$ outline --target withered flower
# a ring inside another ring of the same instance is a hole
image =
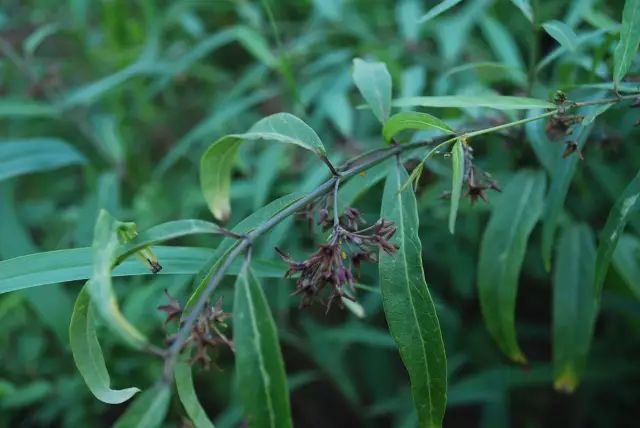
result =
[[[568,141],[564,144],[566,144],[565,150],[563,151],[562,158],[566,158],[572,154],[576,152],[580,160],[584,160],[584,158],[582,152],[578,147],[578,145],[576,141]]]
[[[573,126],[581,122],[584,118],[583,116],[571,114],[558,114],[551,117],[547,122],[545,126],[545,131],[551,140],[558,140],[570,134],[573,130]]]

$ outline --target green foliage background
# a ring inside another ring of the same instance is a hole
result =
[[[473,95],[495,93],[548,99],[559,89],[577,101],[611,95],[613,58],[624,1],[532,1],[536,29],[511,1],[468,0],[423,23],[417,22],[436,2],[345,0],[289,1],[33,1],[3,0],[0,11],[0,135],[3,143],[20,142],[42,158],[30,173],[4,180],[0,158],[0,256],[2,260],[41,251],[90,246],[99,209],[104,208],[118,218],[136,222],[139,230],[167,221],[186,218],[211,219],[197,180],[200,157],[209,144],[224,134],[245,132],[260,118],[283,110],[298,115],[317,132],[334,164],[383,145],[379,124],[352,82],[353,57],[383,60],[392,75],[394,98],[427,95]],[[489,194],[492,203],[461,201],[454,236],[448,231],[449,202],[437,197],[451,187],[451,161],[441,158],[428,162],[418,186],[417,197],[425,274],[440,319],[448,361],[448,402],[444,426],[600,427],[633,426],[640,416],[636,400],[640,392],[640,280],[639,223],[636,210],[614,255],[613,267],[607,275],[590,357],[580,386],[571,396],[553,390],[552,345],[552,275],[544,270],[542,225],[538,224],[529,239],[520,275],[516,317],[519,342],[530,363],[523,368],[509,363],[491,338],[482,320],[477,287],[480,242],[497,194]],[[407,376],[386,325],[378,290],[377,266],[364,266],[360,282],[374,291],[358,290],[366,316],[360,319],[347,310],[298,310],[292,281],[275,278],[261,279],[279,331],[289,383],[294,424],[303,427],[412,427],[417,425]],[[34,288],[0,295],[0,427],[35,426],[111,426],[128,404],[109,406],[94,399],[78,374],[69,349],[68,326],[80,282]],[[558,214],[560,229],[577,222],[597,237],[613,204],[640,167],[638,112],[625,105],[600,111],[584,141],[584,161],[577,161],[570,188]],[[283,145],[245,144],[240,147],[231,183],[232,226],[274,198],[296,191],[309,191],[330,176],[315,156]],[[473,139],[475,162],[505,186],[522,168],[545,170],[551,181],[561,166],[562,142],[548,142],[542,121]],[[140,275],[113,280],[125,316],[157,344],[164,340],[163,315],[155,308],[165,302],[163,288],[183,302],[191,293],[192,275]],[[196,391],[215,427],[235,427],[242,423],[231,353],[222,349],[212,370],[194,370]],[[162,370],[162,360],[127,348],[113,334],[99,335],[114,387],[150,388]],[[254,258],[274,261],[276,244],[301,260],[324,238],[308,232],[306,221],[288,219],[255,244]],[[519,117],[517,113],[475,107],[428,110],[456,129],[475,129]],[[370,223],[379,218],[383,174],[355,203]],[[562,46],[539,25],[550,20],[561,20],[576,32],[575,49]],[[187,424],[185,413],[174,394],[164,426]],[[207,236],[182,238],[174,244],[215,248],[221,239]],[[564,242],[552,251],[552,263],[570,264],[578,255],[561,252],[572,246]],[[620,91],[639,91],[638,58]],[[233,278],[228,278],[218,292],[230,312],[233,300]],[[413,136],[415,141],[432,135],[423,131]],[[376,177],[375,169],[357,181]]]

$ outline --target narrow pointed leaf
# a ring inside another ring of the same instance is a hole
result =
[[[0,118],[5,117],[56,117],[59,113],[55,108],[55,107],[47,103],[31,99],[7,98],[2,98],[0,101]]]
[[[180,361],[175,364],[174,371],[177,393],[184,408],[195,428],[214,428],[213,424],[208,417],[205,411],[199,401],[193,384],[192,369],[191,365],[184,361]]]
[[[250,269],[239,274],[235,287],[234,307],[233,312],[234,342],[236,361],[236,373],[238,384],[244,386],[240,388],[243,407],[250,427],[259,427],[282,428],[292,427],[287,380],[276,328],[271,312],[261,287]]]
[[[428,114],[419,112],[401,112],[390,117],[388,121],[385,122],[383,129],[383,134],[384,140],[389,144],[395,135],[402,131],[411,129],[412,130],[437,129],[445,132],[446,133],[455,133],[448,125],[438,118]]]
[[[317,134],[310,127],[297,117],[287,113],[278,113],[259,120],[246,134],[233,134],[222,137],[211,145],[202,156],[200,167],[200,182],[203,195],[209,207],[215,218],[224,221],[228,219],[231,211],[229,197],[231,171],[238,148],[246,140],[265,140],[296,145],[311,151],[323,158],[326,154],[325,149]]]
[[[625,281],[627,285],[636,298],[640,300],[640,239],[631,235],[625,234],[620,238],[613,255],[613,263],[616,270]]]
[[[640,0],[626,0],[622,14],[622,25],[620,33],[620,40],[614,51],[614,62],[613,79],[616,86],[628,72],[636,55],[640,41]]]
[[[455,230],[455,224],[462,190],[464,170],[465,170],[464,142],[461,139],[457,140],[452,149],[452,181],[451,200],[449,216],[449,231],[453,234]]]
[[[431,9],[423,16],[419,20],[420,23],[424,23],[431,19],[435,18],[437,16],[445,12],[460,2],[462,0],[444,0],[439,3]]]
[[[532,23],[534,22],[534,12],[529,0],[511,0],[511,1],[523,14],[527,19],[528,20]]]
[[[28,138],[30,139],[0,141],[0,181],[13,177],[31,173],[50,170],[72,165],[82,164],[86,162],[85,158],[74,148],[62,140],[51,138]]]
[[[128,400],[140,390],[134,387],[117,390],[110,387],[110,378],[96,332],[92,304],[86,287],[83,286],[76,300],[69,328],[69,334],[70,346],[75,363],[89,390],[101,401],[108,404],[118,404]]]
[[[555,389],[571,393],[578,384],[585,367],[592,334],[591,326],[596,312],[593,286],[595,254],[595,241],[591,229],[585,224],[569,225],[562,233],[556,253],[553,280],[553,350],[554,384]]]
[[[556,108],[553,104],[547,101],[538,99],[522,97],[493,95],[474,96],[454,95],[452,96],[428,96],[401,98],[393,101],[392,105],[396,107],[414,107],[419,106],[424,107],[443,108],[454,107],[458,108],[477,107],[482,107],[503,110],[546,108]]]
[[[115,423],[114,428],[155,428],[160,426],[164,420],[167,413],[170,401],[170,388],[166,385],[158,385],[140,394],[136,400],[130,405],[122,416]]]
[[[640,202],[640,171],[631,181],[617,200],[609,213],[604,227],[600,233],[595,266],[595,282],[596,298],[599,298],[605,279],[613,253],[628,221],[632,213],[637,212]]]
[[[408,188],[399,192],[400,187],[408,178],[406,171],[399,164],[390,170],[387,178],[383,195],[381,217],[395,223],[397,230],[391,242],[399,247],[394,254],[380,253],[379,260],[380,283],[384,310],[390,332],[397,346],[401,357],[410,377],[413,399],[421,427],[441,427],[446,405],[447,378],[446,357],[440,327],[435,307],[424,278],[421,244],[418,234],[418,217],[416,200],[412,189]]]
[[[559,44],[565,48],[570,51],[574,51],[576,48],[578,43],[577,40],[577,36],[571,28],[566,24],[560,21],[556,20],[552,20],[546,22],[541,25],[547,33],[556,40]]]
[[[381,62],[367,62],[357,58],[353,60],[353,79],[355,84],[374,114],[383,125],[389,117],[390,111],[392,92],[392,86],[391,77],[385,64]]]
[[[503,352],[514,361],[525,363],[526,359],[517,342],[515,326],[515,309],[519,275],[526,249],[529,236],[542,212],[546,178],[542,172],[523,171],[515,175],[505,188],[503,192],[493,203],[492,214],[482,237],[479,257],[478,276],[479,297],[484,320],[489,331]]]

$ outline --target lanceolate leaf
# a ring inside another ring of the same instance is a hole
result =
[[[617,85],[628,72],[636,55],[640,41],[640,0],[626,0],[622,15],[622,27],[620,33],[620,40],[614,52],[614,68],[613,73],[614,83]]]
[[[507,185],[501,195],[493,204],[492,214],[482,238],[479,257],[478,276],[479,297],[485,324],[501,349],[508,357],[517,362],[526,362],[525,357],[518,346],[515,328],[515,309],[519,275],[530,233],[542,213],[546,178],[542,172],[523,171],[515,175]]]
[[[122,416],[115,423],[114,428],[155,428],[161,425],[166,415],[169,406],[170,398],[170,388],[166,384],[161,384],[145,391],[130,405]]]
[[[460,2],[462,0],[444,0],[439,3],[435,6],[426,14],[419,19],[419,23],[424,23],[433,18],[443,13]]]
[[[553,104],[544,100],[522,97],[493,95],[473,96],[428,96],[401,98],[393,101],[392,105],[396,107],[414,107],[418,106],[425,107],[441,108],[454,107],[460,108],[475,107],[481,107],[492,108],[502,110],[545,108],[556,108]]]
[[[529,0],[511,0],[514,5],[519,8],[526,18],[532,23],[534,22],[534,13],[531,5]]]
[[[604,283],[612,255],[628,221],[631,214],[637,211],[640,204],[640,171],[627,186],[610,211],[603,229],[600,233],[595,266],[595,287],[596,297],[599,301],[600,292]]]
[[[69,337],[72,354],[76,365],[86,384],[95,397],[108,404],[117,404],[128,400],[140,390],[133,387],[120,390],[110,389],[110,378],[96,333],[92,304],[86,287],[83,287],[76,300],[69,328]]]
[[[275,323],[261,287],[250,269],[239,274],[235,287],[233,318],[234,331],[233,336],[236,360],[236,374],[245,413],[250,427],[288,428],[292,426],[290,413],[289,394],[284,365],[279,344]]]
[[[207,203],[215,218],[223,221],[228,219],[231,210],[229,201],[230,177],[236,153],[241,143],[245,140],[265,140],[296,145],[311,151],[323,158],[327,152],[316,133],[300,119],[288,113],[278,113],[259,120],[246,134],[233,134],[225,136],[213,143],[202,156],[200,168],[200,182],[202,192]]]
[[[80,248],[37,253],[0,261],[0,294],[18,290],[52,284],[90,279],[92,272],[92,261],[91,248]],[[216,251],[209,248],[191,247],[180,247],[156,246],[154,251],[162,265],[162,270],[157,274],[188,275],[197,273],[210,262]],[[254,273],[260,277],[281,278],[286,266],[282,263],[272,260],[254,260]],[[112,276],[116,277],[120,276],[151,275],[150,269],[138,260],[129,259],[123,262],[112,271]],[[239,272],[240,262],[231,265],[227,274],[235,275]]]
[[[134,227],[134,223],[123,223],[116,220],[105,210],[101,210],[95,225],[92,247],[93,271],[91,277],[86,286],[91,299],[97,311],[110,327],[131,345],[137,348],[142,348],[147,342],[147,338],[125,319],[119,308],[116,296],[112,286],[112,279],[111,274],[120,244],[118,234],[119,230]]]
[[[391,242],[399,247],[395,254],[380,252],[379,263],[380,282],[384,310],[390,332],[397,345],[401,357],[410,377],[412,394],[421,427],[441,427],[446,405],[447,375],[445,350],[435,307],[424,278],[421,244],[418,234],[418,216],[415,196],[411,188],[398,192],[401,186],[408,178],[406,171],[399,165],[391,169],[387,178],[383,195],[381,218],[395,222],[397,230]]]
[[[357,87],[374,114],[383,125],[389,117],[390,113],[390,106],[392,94],[392,86],[391,77],[385,64],[381,62],[367,62],[357,58],[353,60],[353,78]]]
[[[451,200],[449,218],[449,231],[453,234],[455,230],[455,225],[462,188],[463,182],[463,177],[465,168],[464,143],[461,139],[457,140],[452,149],[452,183]]]
[[[59,113],[52,105],[38,101],[30,99],[2,98],[4,99],[0,99],[0,117],[54,117]]]
[[[175,363],[174,373],[177,391],[181,402],[186,412],[195,428],[214,428],[214,426],[206,414],[199,401],[193,384],[192,371],[191,365],[184,361],[179,361]]]
[[[577,41],[577,37],[573,30],[566,24],[560,21],[556,20],[546,21],[542,26],[548,34],[556,40],[561,45],[570,51],[574,51],[576,48],[578,43]]]
[[[568,393],[575,389],[584,370],[592,334],[592,324],[596,311],[593,286],[595,253],[595,244],[592,231],[586,224],[568,226],[563,232],[557,248],[553,279],[553,346],[554,388]]]
[[[201,269],[195,279],[194,283],[197,287],[188,300],[184,310],[184,314],[188,313],[191,307],[196,304],[207,284],[228,253],[237,241],[231,238],[225,238],[220,244],[213,255]],[[292,193],[275,200],[255,212],[236,225],[231,231],[237,234],[246,234],[262,223],[266,221],[304,196],[304,193]]]
[[[68,144],[60,140],[52,138],[32,138],[28,139],[0,141],[0,181],[13,177],[36,172],[50,170],[70,165],[82,164],[86,162],[85,158],[74,148]]]
[[[384,124],[383,131],[384,140],[389,144],[395,135],[402,131],[410,129],[415,130],[431,129],[431,128],[440,130],[446,133],[455,133],[448,125],[438,118],[428,114],[419,112],[401,112],[394,115]]]

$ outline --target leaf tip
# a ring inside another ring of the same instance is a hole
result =
[[[574,392],[578,384],[578,379],[573,369],[567,366],[562,372],[555,380],[553,385],[555,390],[566,394],[570,394]]]
[[[519,350],[509,356],[510,359],[514,362],[523,365],[527,365],[528,361],[526,357],[522,352]]]

